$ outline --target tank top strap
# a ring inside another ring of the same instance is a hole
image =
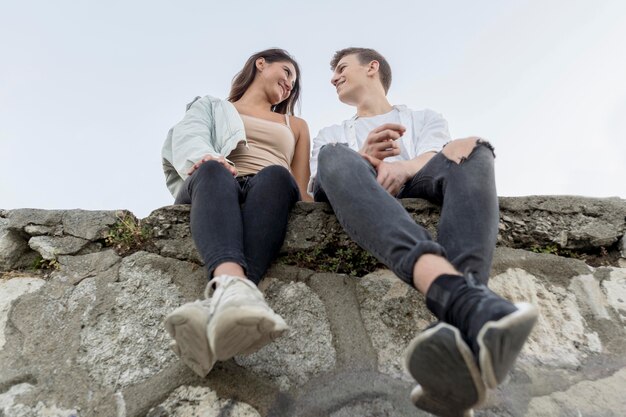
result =
[[[285,114],[286,124],[287,126],[291,128],[290,123],[289,115],[287,114]]]

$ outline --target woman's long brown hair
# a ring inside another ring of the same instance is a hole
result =
[[[296,72],[296,80],[288,98],[277,105],[273,106],[272,111],[283,114],[294,115],[296,105],[299,101],[301,72],[298,65],[294,58],[282,49],[272,48],[253,54],[246,62],[243,68],[233,79],[228,99],[231,103],[240,99],[252,83],[256,75],[256,59],[263,58],[269,63],[288,61],[294,65]]]

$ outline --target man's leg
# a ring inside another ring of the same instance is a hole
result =
[[[425,268],[437,271],[436,264],[426,259],[418,259],[415,270],[415,285],[426,292],[427,305],[441,322],[421,334],[412,341],[407,352],[407,368],[420,384],[412,394],[413,401],[420,407],[440,415],[459,416],[467,415],[469,409],[480,404],[484,398],[485,384],[492,388],[503,381],[514,362],[536,320],[536,310],[530,305],[515,306],[488,290],[481,282],[486,283],[496,238],[498,213],[493,174],[493,152],[488,144],[469,139],[450,143],[443,152],[435,156],[403,190],[400,197],[421,197],[443,204],[438,240],[446,249],[455,266],[465,273],[464,277],[454,274],[442,274],[433,281],[425,283],[419,272]]]
[[[454,267],[463,273],[472,273],[482,283],[487,283],[498,232],[499,211],[495,183],[493,150],[490,144],[477,138],[470,138],[450,142],[443,151],[434,156],[424,168],[409,181],[397,198],[423,198],[442,206],[437,241],[445,248],[447,257]]]
[[[437,260],[446,253],[439,244],[433,241],[429,233],[422,227],[416,224],[400,203],[377,183],[375,169],[356,152],[341,144],[330,144],[321,148],[319,156],[319,166],[315,186],[315,201],[329,201],[339,221],[348,235],[358,244],[372,254],[409,285],[413,285],[413,270],[417,259],[424,254],[438,255]],[[450,267],[449,272],[454,272],[454,268]]]

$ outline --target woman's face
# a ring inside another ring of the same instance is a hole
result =
[[[257,63],[258,76],[260,80],[271,104],[276,105],[287,99],[291,93],[296,81],[297,75],[294,65],[288,61],[281,61],[270,63],[263,61],[259,68],[259,63]]]

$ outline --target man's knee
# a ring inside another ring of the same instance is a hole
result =
[[[442,151],[443,155],[449,160],[454,162],[460,164],[467,160],[474,152],[488,152],[493,157],[495,157],[494,148],[489,142],[479,137],[469,137],[467,138],[452,140],[445,145]]]
[[[332,163],[335,160],[342,157],[349,149],[347,146],[341,144],[335,143],[331,143],[323,146],[320,150],[318,158],[320,165]]]
[[[318,158],[318,171],[323,178],[329,179],[329,177],[334,177],[349,173],[353,173],[357,165],[362,162],[359,154],[352,150],[346,144],[339,144],[333,143],[322,146]]]

